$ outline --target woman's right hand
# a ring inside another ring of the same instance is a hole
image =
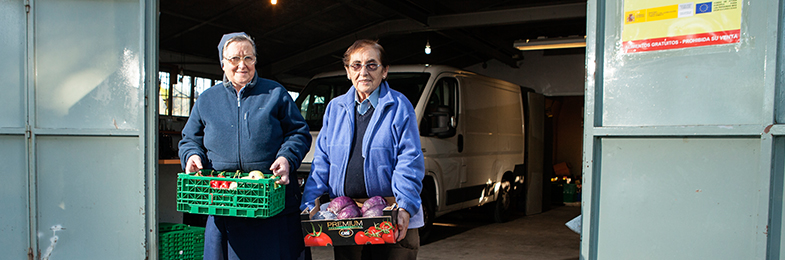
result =
[[[202,163],[200,156],[196,155],[193,155],[188,158],[186,165],[186,173],[190,173],[195,172],[203,168]]]

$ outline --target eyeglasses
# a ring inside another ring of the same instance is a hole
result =
[[[239,65],[240,61],[242,60],[245,64],[249,66],[255,64],[256,58],[257,57],[252,56],[248,56],[242,57],[237,56],[228,58],[225,57],[224,59],[229,61],[231,64],[236,66]]]
[[[354,71],[360,71],[364,66],[367,70],[368,71],[376,71],[380,65],[375,63],[362,64],[358,63],[353,63],[355,64],[347,65],[347,66],[351,68]]]

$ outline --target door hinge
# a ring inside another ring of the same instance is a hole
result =
[[[29,125],[25,125],[25,135],[26,139],[30,139],[32,135],[31,126]]]
[[[25,0],[24,2],[26,13],[28,13],[29,15],[30,11],[30,2],[29,0]]]

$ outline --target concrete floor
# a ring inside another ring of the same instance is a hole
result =
[[[580,236],[566,227],[565,223],[580,214],[580,206],[558,206],[540,214],[527,216],[517,215],[511,220],[504,223],[494,223],[487,210],[482,208],[465,210],[454,212],[436,219],[436,223],[432,237],[421,246],[418,255],[418,259],[430,260],[447,259],[516,259],[539,260],[579,260]],[[314,260],[333,260],[332,247],[313,247],[311,252]]]

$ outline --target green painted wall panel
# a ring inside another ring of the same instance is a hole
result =
[[[604,138],[602,142],[601,176],[600,191],[598,237],[598,259],[754,259],[756,254],[756,242],[765,238],[765,226],[759,226],[759,214],[762,207],[758,203],[761,196],[766,197],[760,190],[760,181],[769,177],[761,175],[759,170],[760,154],[760,140],[753,138]]]
[[[25,60],[26,37],[25,32],[25,10],[22,0],[13,0],[11,1],[0,1],[0,34],[3,38],[0,41],[0,66],[0,88],[3,92],[0,96],[0,128],[9,127],[24,128],[25,122],[24,112],[25,88],[25,79],[24,75],[26,63]]]
[[[785,142],[775,140],[781,137],[782,108],[785,103],[783,72],[783,33],[785,1],[723,1],[723,4],[736,3],[741,7],[740,38],[739,43],[636,53],[623,53],[621,39],[625,18],[623,4],[652,5],[654,1],[617,1],[593,0],[587,4],[587,74],[585,98],[583,216],[581,259],[781,259],[783,224],[783,157]],[[671,30],[681,26],[698,26],[702,17],[697,14],[671,23],[660,23]]]
[[[623,1],[605,1],[605,34],[600,38],[606,46],[603,50],[604,61],[603,68],[604,72],[602,94],[602,126],[718,125],[758,124],[770,120],[771,97],[769,93],[773,87],[773,67],[777,45],[777,17],[778,3],[774,1],[739,1],[742,11],[741,36],[739,43],[637,53],[623,53],[620,47],[623,18]],[[688,26],[674,21],[673,27]],[[678,21],[688,23],[688,19]],[[693,19],[700,19],[697,14]]]
[[[29,232],[28,195],[28,179],[25,148],[25,140],[23,135],[11,136],[13,135],[0,135],[0,164],[3,168],[1,173],[3,186],[0,191],[0,225],[0,249],[4,253],[0,258],[9,259],[26,259],[27,255],[27,250],[30,246]]]
[[[156,259],[157,238],[156,234],[155,147],[155,104],[146,107],[145,96],[156,94],[155,71],[157,44],[152,35],[156,35],[157,22],[155,1],[121,0],[94,1],[54,0],[31,0],[26,22],[26,35],[29,41],[25,55],[34,73],[28,72],[25,76],[26,105],[20,115],[27,125],[19,132],[29,138],[21,151],[27,150],[28,175],[36,181],[27,186],[31,193],[29,228],[35,232],[29,235],[35,259]]]
[[[35,126],[39,128],[72,128],[123,129],[140,130],[142,101],[141,80],[142,75],[141,66],[142,57],[140,40],[141,34],[140,7],[139,0],[89,1],[44,0],[35,2],[35,47],[36,55],[35,68],[38,75],[36,85],[36,119]]]
[[[783,224],[783,216],[785,216],[785,204],[783,190],[785,178],[785,137],[781,135],[774,137],[774,153],[772,158],[771,197],[771,222],[768,227],[772,230],[769,235],[769,245],[771,245],[768,250],[769,259],[785,259],[782,252],[785,247],[785,240],[782,239],[782,235],[785,234],[785,227]]]
[[[31,246],[28,182],[29,176],[28,172],[26,142],[24,132],[26,119],[25,115],[26,67],[26,33],[25,10],[23,0],[12,0],[8,1],[0,1],[0,44],[0,89],[0,150],[0,164],[3,170],[0,174],[3,186],[0,191],[0,250],[4,259],[26,259],[28,250]]]
[[[119,137],[43,136],[38,138],[36,150],[38,179],[38,220],[39,246],[44,253],[53,244],[50,239],[55,235],[59,238],[53,248],[52,259],[142,259],[145,254],[145,174],[140,169],[143,163],[139,155],[139,141],[137,137]],[[59,226],[65,229],[55,233],[53,229]]]

